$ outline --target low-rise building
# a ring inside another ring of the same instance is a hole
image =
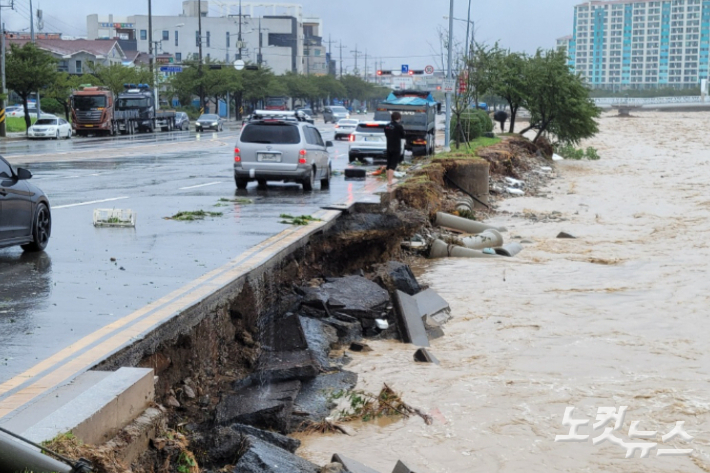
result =
[[[90,72],[87,68],[90,62],[107,66],[113,64],[122,64],[125,59],[125,55],[117,40],[97,40],[75,39],[70,40],[60,39],[45,39],[35,37],[35,45],[40,49],[49,52],[58,60],[58,70],[72,74],[81,74]],[[22,46],[32,40],[28,38],[7,38],[7,43]]]

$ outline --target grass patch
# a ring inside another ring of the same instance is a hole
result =
[[[165,217],[165,219],[170,220],[187,221],[202,220],[206,217],[215,217],[224,215],[222,212],[213,212],[201,210],[196,211],[181,211],[170,217]]]
[[[6,117],[6,132],[25,132],[27,128],[25,124],[25,117]],[[34,124],[37,119],[36,116],[31,116],[31,123]]]
[[[307,225],[311,222],[317,221],[321,221],[321,219],[315,218],[309,215],[293,216],[289,214],[280,214],[280,218],[284,219],[279,222],[279,223],[303,226]]]
[[[436,154],[433,159],[435,160],[450,159],[461,159],[474,158],[478,157],[477,152],[479,149],[491,146],[499,143],[503,140],[498,137],[492,138],[484,137],[480,137],[466,144],[462,144],[459,149],[452,148],[450,152]]]

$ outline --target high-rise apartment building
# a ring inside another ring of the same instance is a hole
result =
[[[708,63],[710,43],[710,0],[613,0],[609,1],[590,1],[574,6],[574,34],[566,45],[572,67],[586,78],[592,87],[609,89],[669,87],[680,88],[698,87],[701,79],[708,79]],[[558,47],[562,46],[560,38]]]

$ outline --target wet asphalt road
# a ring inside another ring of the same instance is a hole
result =
[[[7,380],[82,337],[140,308],[234,258],[244,251],[288,227],[280,222],[279,214],[311,214],[324,205],[346,201],[365,186],[374,188],[372,181],[345,181],[342,175],[333,177],[330,190],[303,191],[299,185],[274,183],[262,190],[253,183],[244,191],[236,191],[232,173],[233,145],[238,132],[220,132],[219,141],[205,141],[196,149],[194,133],[181,132],[110,139],[76,139],[65,142],[11,142],[1,144],[0,152],[14,164],[22,163],[22,155],[50,153],[55,149],[67,152],[67,161],[28,164],[35,177],[31,180],[48,194],[52,207],[53,224],[52,235],[47,251],[39,254],[25,254],[18,248],[0,249],[0,382]],[[92,218],[95,208],[132,209],[137,215],[136,228],[94,228]],[[107,159],[70,160],[74,151],[138,149],[147,142],[162,144],[149,154]],[[179,211],[200,210],[223,212],[222,216],[191,222],[165,220]],[[347,167],[347,142],[336,142],[331,154],[334,171]],[[220,198],[233,199],[238,196],[253,199],[253,204],[223,203]],[[332,139],[333,125],[318,124],[325,139]],[[188,151],[179,150],[187,144],[194,145]]]

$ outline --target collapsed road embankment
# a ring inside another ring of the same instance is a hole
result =
[[[151,368],[156,376],[154,416],[149,420],[153,430],[127,428],[100,449],[76,450],[94,459],[102,470],[130,468],[134,471],[196,471],[200,467],[215,471],[236,465],[236,471],[273,471],[257,465],[268,459],[282,467],[281,471],[317,471],[317,466],[292,455],[299,443],[285,435],[308,427],[329,428],[327,419],[335,399],[323,393],[352,391],[358,377],[344,369],[349,359],[343,349],[363,337],[393,338],[425,347],[429,339],[444,336],[435,312],[423,316],[416,296],[427,297],[407,267],[396,261],[409,258],[401,251],[402,242],[420,234],[429,235],[431,211],[454,209],[463,192],[448,189],[444,180],[448,163],[419,163],[394,195],[385,195],[380,204],[357,204],[338,217],[318,226],[318,230],[293,242],[237,278],[200,298],[195,303],[102,361],[95,369],[108,371],[127,366]],[[525,156],[520,163],[545,162],[540,153]],[[416,354],[421,361],[435,361],[433,354],[421,350]],[[422,414],[402,403],[396,411]],[[427,200],[412,188],[425,185]],[[457,158],[454,165],[460,170],[468,164]],[[504,168],[515,174],[518,170],[515,166]],[[408,314],[418,322],[409,325]],[[472,208],[466,216],[476,218]],[[361,343],[352,349],[366,349]]]

